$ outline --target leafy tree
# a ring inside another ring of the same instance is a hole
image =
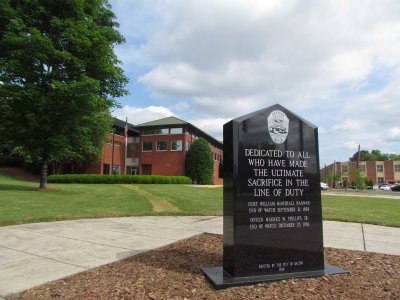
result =
[[[324,182],[329,184],[331,187],[332,188],[336,185],[339,180],[340,182],[341,176],[340,174],[336,174],[332,171],[334,170],[330,170],[323,179]]]
[[[372,157],[368,150],[361,150],[360,153],[359,161],[368,161],[372,160]],[[358,157],[358,150],[353,156],[349,158],[349,161],[352,162],[356,162]]]
[[[392,154],[388,154],[388,160],[400,161],[400,154],[396,154],[390,153]]]
[[[199,184],[213,184],[213,165],[214,167],[213,156],[210,147],[207,141],[203,138],[199,138],[192,144],[186,156],[186,164],[185,162],[186,175]]]
[[[371,153],[372,159],[370,160],[379,161],[383,161],[388,160],[388,155],[386,154],[382,154],[380,150],[372,150]]]
[[[370,152],[366,150],[361,150],[360,153],[359,161],[379,161],[396,160],[400,160],[400,155],[396,154],[389,154],[383,153],[382,154],[380,150],[373,150]],[[351,162],[357,162],[358,152],[356,152],[353,156],[349,158],[350,163]]]
[[[126,94],[125,86],[127,82],[113,48],[115,44],[123,43],[124,39],[115,28],[118,26],[107,0],[2,0],[0,7],[0,135],[9,142],[12,148],[19,147],[25,156],[42,164],[40,188],[46,188],[48,162],[66,159],[94,159],[99,157],[106,132],[111,129],[110,108],[118,105],[114,99]]]
[[[355,180],[355,185],[358,189],[362,190],[366,189],[368,181],[368,177],[365,174],[365,173],[358,170],[357,169]]]

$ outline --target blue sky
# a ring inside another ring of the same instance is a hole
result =
[[[130,81],[128,88],[131,94],[119,100],[123,108],[114,111],[114,115],[133,124],[137,124],[172,115],[192,123],[217,138],[222,140],[222,125],[230,120],[250,112],[278,103],[313,123],[319,128],[320,159],[321,166],[337,161],[345,161],[357,151],[358,144],[365,150],[379,149],[386,153],[400,153],[400,2],[396,0],[328,0],[322,1],[300,0],[217,0],[109,0],[120,24],[119,30],[126,37],[126,43],[115,50]]]

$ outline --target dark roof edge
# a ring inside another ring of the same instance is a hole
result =
[[[113,117],[113,126],[117,126],[123,128],[125,127],[126,122],[119,119],[115,117]],[[133,131],[138,134],[140,134],[140,132],[136,127],[135,125],[128,123],[127,122],[128,127],[128,131]]]

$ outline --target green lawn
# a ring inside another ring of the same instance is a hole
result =
[[[353,222],[373,224],[396,227],[400,227],[400,199],[393,199],[369,197],[355,197],[342,195],[338,196],[322,195],[323,219],[328,220],[332,220]]]
[[[222,188],[206,188],[181,185],[125,185],[103,184],[49,184],[49,188],[60,190],[56,192],[40,192],[34,191],[39,183],[26,182],[0,174],[0,226],[33,222],[89,218],[129,216],[150,215],[222,215]],[[323,219],[328,220],[335,220],[353,222],[359,222],[389,226],[400,227],[400,200],[379,198],[353,197],[342,195],[335,196],[323,195],[322,199],[323,211]]]
[[[213,215],[222,214],[222,189],[196,188],[190,186],[174,185],[125,185],[103,184],[49,184],[48,188],[60,190],[56,192],[39,192],[33,190],[38,187],[38,183],[26,182],[0,174],[0,225],[6,225],[45,221],[90,218],[127,216],[150,215],[165,215],[169,214],[182,215]]]

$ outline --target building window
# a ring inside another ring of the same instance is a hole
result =
[[[144,152],[148,151],[152,151],[153,149],[153,143],[150,141],[146,141],[148,142],[143,142],[142,147],[142,151]]]
[[[181,134],[183,133],[183,129],[181,128],[171,128],[170,131],[171,134]]]
[[[167,142],[165,141],[157,141],[157,151],[166,151],[167,149]]]
[[[383,165],[377,165],[376,168],[377,172],[383,172]]]
[[[143,130],[142,134],[145,135],[150,135],[154,134],[154,129],[143,129]]]
[[[143,164],[142,167],[142,174],[145,175],[152,175],[152,165],[150,164]]]
[[[359,167],[359,171],[364,172],[364,174],[366,170],[366,166],[364,165],[359,165],[358,169]]]
[[[400,165],[394,165],[394,171],[396,172],[400,172]]]
[[[174,140],[173,142],[172,140],[171,146],[171,150],[174,151],[182,151],[182,140]]]
[[[103,174],[110,174],[110,164],[103,164]]]
[[[186,141],[186,151],[189,151],[191,144],[190,142]]]
[[[115,175],[119,175],[120,173],[120,166],[118,165],[113,165],[113,174]]]
[[[163,129],[157,129],[156,132],[157,130],[156,134],[169,134],[169,128],[161,128]]]
[[[341,172],[344,173],[348,171],[348,165],[342,165],[341,168]]]
[[[377,181],[378,186],[379,184],[383,184],[384,182],[384,178],[383,177],[379,177],[378,176]]]

